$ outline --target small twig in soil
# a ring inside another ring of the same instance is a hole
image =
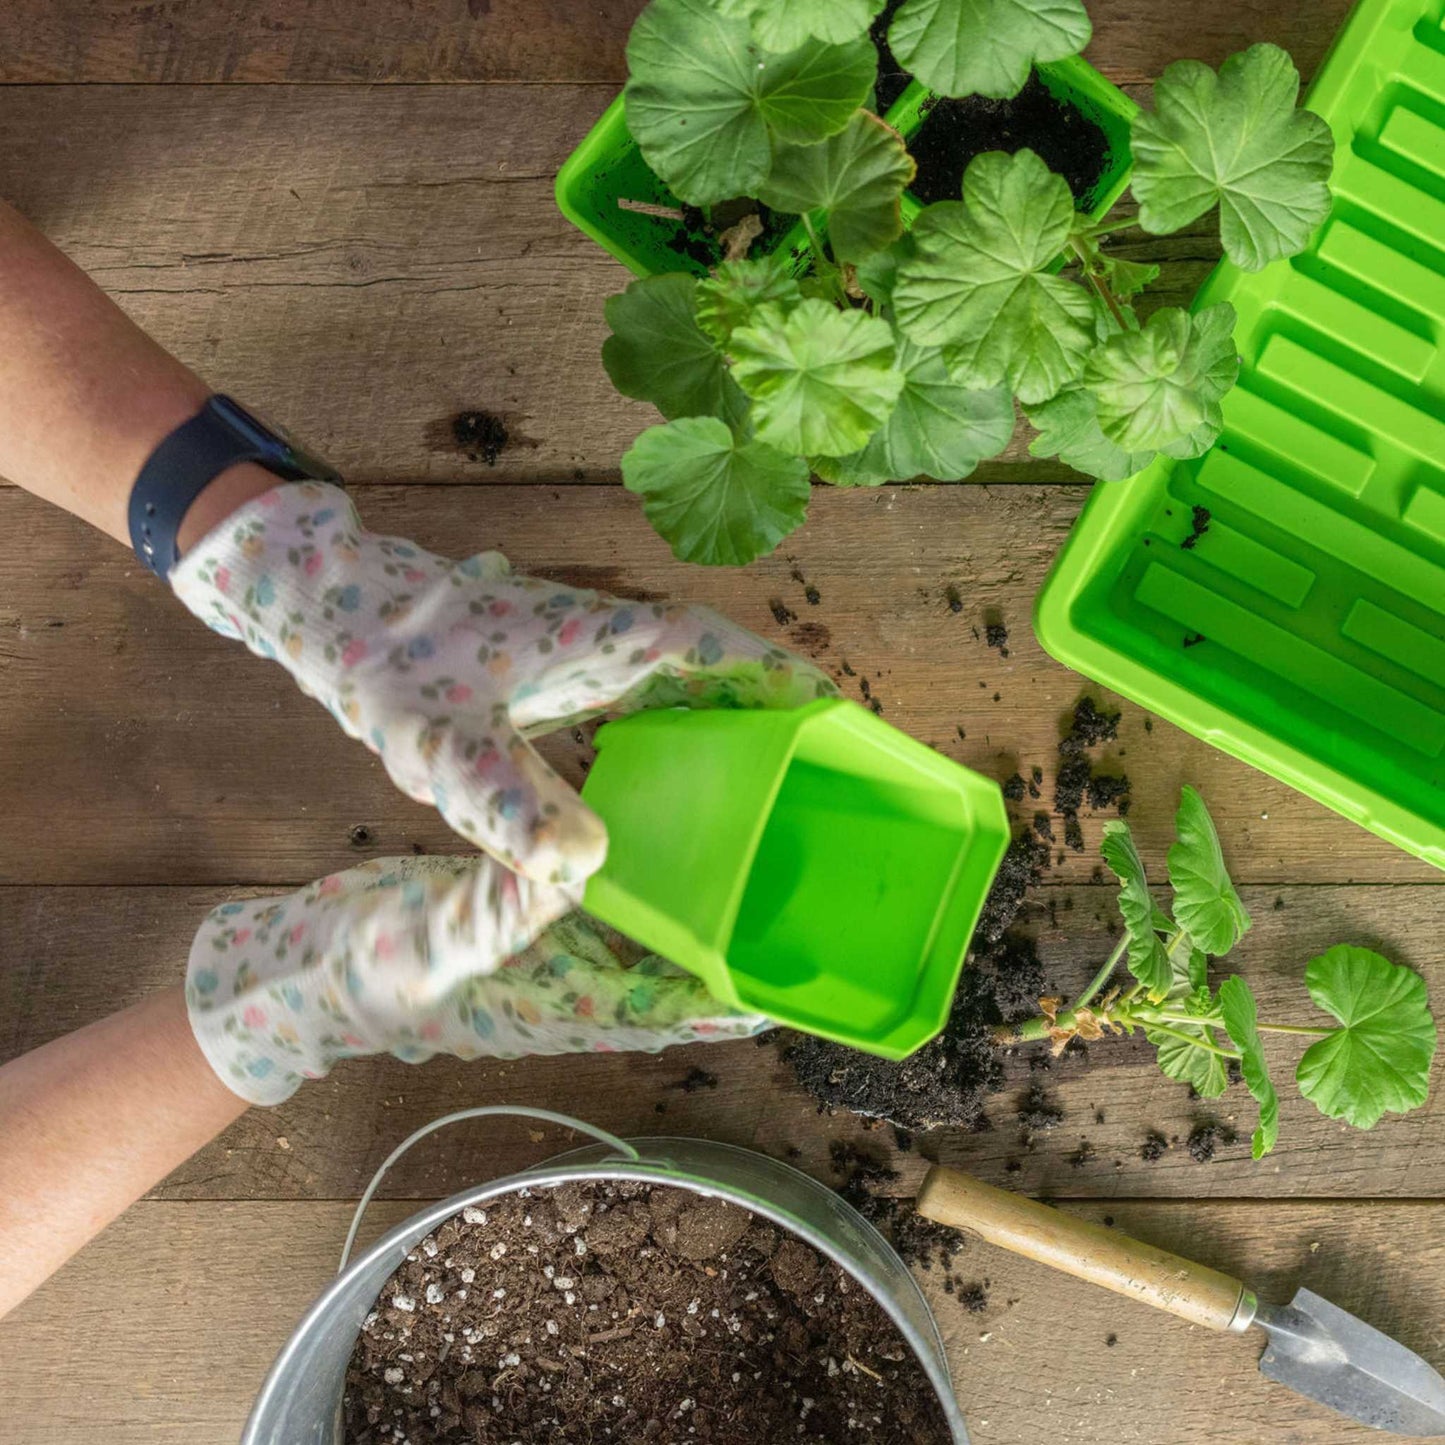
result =
[[[883,1377],[873,1370],[859,1361],[850,1354],[845,1357],[847,1364],[853,1368],[869,1376],[881,1384],[884,1383]]]
[[[617,205],[619,209],[643,214],[659,218],[685,222],[685,216],[680,209],[649,202],[631,200],[627,198],[618,198]]]

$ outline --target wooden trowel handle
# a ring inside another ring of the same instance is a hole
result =
[[[1240,1282],[1220,1272],[1131,1239],[1101,1225],[1078,1219],[1018,1194],[996,1188],[953,1170],[937,1166],[930,1170],[917,1197],[916,1208],[926,1218],[979,1235],[989,1243],[1214,1330],[1245,1330],[1254,1316],[1254,1298]]]

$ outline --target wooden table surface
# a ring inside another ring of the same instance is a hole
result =
[[[598,361],[604,297],[626,282],[621,268],[567,225],[552,205],[552,176],[623,79],[622,41],[641,0],[13,0],[0,11],[0,187],[148,328],[213,381],[295,426],[350,476],[369,522],[454,555],[499,546],[524,568],[616,590],[702,599],[873,689],[890,721],[995,777],[1055,757],[1060,721],[1087,685],[1045,656],[1029,634],[1029,603],[1086,493],[1075,477],[1014,450],[970,485],[817,492],[808,525],[774,557],[739,572],[681,568],[617,484],[619,454],[650,414],[612,394]],[[295,885],[364,857],[455,847],[439,818],[395,793],[376,764],[279,673],[202,630],[113,543],[8,486],[0,489],[0,1058],[19,1053],[180,977],[194,923],[214,899]],[[449,1107],[504,1100],[572,1109],[624,1134],[694,1133],[782,1153],[826,1179],[834,1139],[893,1153],[891,1134],[819,1114],[774,1052],[747,1042],[667,1055],[480,1065],[353,1062],[275,1111],[253,1112],[164,1183],[2,1325],[0,1442],[217,1445],[234,1439],[268,1363],[328,1274],[359,1188],[403,1133]],[[937,1156],[1238,1272],[1278,1299],[1304,1282],[1445,1364],[1445,1104],[1354,1134],[1287,1096],[1280,1149],[1259,1165],[1238,1145],[1202,1166],[1176,1146],[1152,1164],[1139,1157],[1146,1129],[1183,1136],[1202,1109],[1123,1041],[1052,1071],[1065,1124],[1022,1156],[1012,1113],[1028,1076],[1018,1065],[987,1132],[931,1135]],[[1376,1439],[1268,1384],[1253,1369],[1259,1339],[1219,1339],[973,1244],[957,1268],[990,1285],[987,1312],[969,1315],[927,1275],[977,1441],[1342,1442]],[[1237,957],[1265,1001],[1297,996],[1302,962],[1334,940],[1367,943],[1419,968],[1445,1000],[1441,875],[1287,789],[1126,704],[1121,739],[1145,861],[1160,864],[1180,783],[1195,782],[1211,802],[1256,925]],[[1177,55],[1214,61],[1254,39],[1281,41],[1311,74],[1347,7],[1345,0],[1094,0],[1093,63],[1138,94]],[[387,1181],[377,1229],[430,1199],[557,1151],[561,1133],[493,1123],[427,1143]],[[1110,891],[1091,881],[1093,853],[1067,857],[1030,913],[1058,986],[1082,983],[1109,945]],[[503,412],[515,440],[493,470],[467,460],[449,441],[449,418],[473,406]],[[1185,298],[1216,256],[1206,229],[1168,242],[1164,290]],[[669,1089],[695,1064],[719,1076],[715,1091]],[[985,617],[1010,627],[1007,659],[979,640]],[[924,1169],[917,1150],[896,1158],[906,1194]],[[579,749],[565,741],[551,756],[576,777]]]

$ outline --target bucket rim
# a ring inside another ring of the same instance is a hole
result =
[[[736,1155],[759,1161],[846,1208],[861,1231],[902,1263],[895,1250],[868,1220],[816,1179],[784,1161],[741,1146],[687,1136],[656,1136],[624,1141],[639,1152],[636,1161],[615,1155],[602,1143],[569,1150],[516,1173],[459,1191],[420,1210],[391,1228],[335,1275],[295,1326],[266,1373],[243,1430],[239,1445],[271,1445],[272,1437],[262,1434],[272,1402],[289,1378],[291,1362],[315,1328],[326,1319],[357,1276],[366,1274],[400,1249],[404,1251],[465,1208],[525,1189],[554,1188],[577,1182],[632,1182],[667,1185],[733,1203],[800,1238],[847,1273],[880,1305],[919,1361],[939,1402],[954,1445],[969,1445],[968,1431],[954,1389],[941,1331],[930,1305],[906,1265],[901,1266],[909,1289],[916,1295],[931,1328],[924,1334],[905,1316],[899,1303],[876,1285],[821,1228],[795,1216],[784,1207],[665,1157],[669,1145],[716,1158]]]

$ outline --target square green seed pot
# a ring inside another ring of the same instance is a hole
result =
[[[588,884],[583,905],[595,916],[699,976],[720,1001],[887,1058],[904,1058],[936,1035],[947,1020],[966,950],[1010,834],[1001,791],[995,783],[948,760],[849,700],[826,699],[792,711],[654,711],[609,724],[597,736],[598,753],[582,794],[608,826],[608,861]]]
[[[681,271],[705,276],[710,267],[689,250],[691,232],[674,217],[653,212],[683,209],[680,202],[646,163],[627,126],[623,95],[618,95],[565,163],[556,180],[556,199],[564,216],[639,276]],[[1127,187],[1132,167],[1130,132],[1138,107],[1083,59],[1076,57],[1037,67],[1040,80],[1051,93],[1095,123],[1109,141],[1109,159],[1094,191],[1079,207],[1095,220],[1107,212]],[[934,96],[926,87],[913,80],[883,117],[907,139],[922,127]],[[802,269],[810,250],[806,232],[801,222],[777,229],[758,244],[764,249],[791,251]],[[906,193],[902,205],[904,225],[910,227],[923,205]]]

